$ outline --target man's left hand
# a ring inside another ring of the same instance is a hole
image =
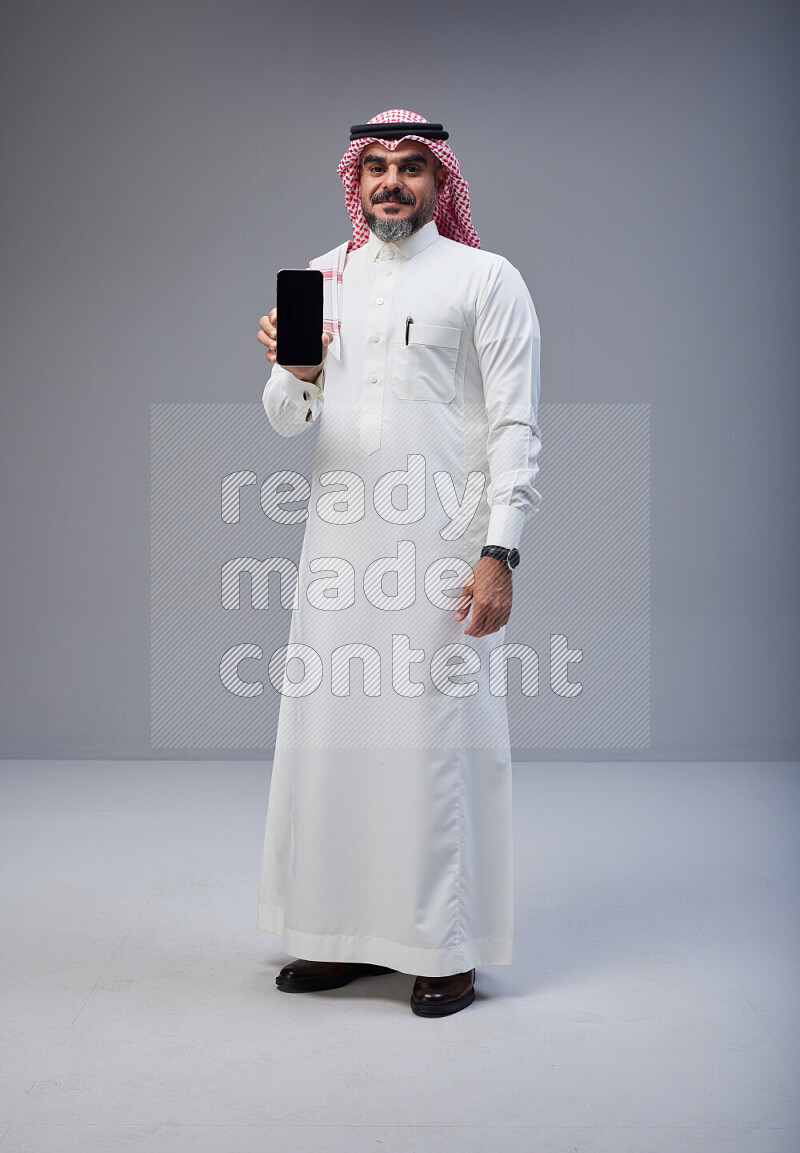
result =
[[[488,635],[497,631],[508,622],[512,605],[512,572],[504,562],[493,557],[487,556],[481,558],[462,586],[462,594],[456,614],[456,621],[464,620],[472,606],[472,619],[468,628],[464,629],[464,635],[478,637]]]

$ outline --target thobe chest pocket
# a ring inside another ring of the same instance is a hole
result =
[[[411,322],[407,329],[408,342],[406,344],[406,323],[400,325],[394,351],[392,390],[397,397],[403,400],[449,403],[455,395],[458,357],[462,332],[457,328]]]

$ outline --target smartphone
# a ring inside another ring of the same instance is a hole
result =
[[[279,364],[289,366],[316,366],[322,361],[323,304],[323,275],[320,269],[281,269],[277,275],[277,342],[276,359]]]

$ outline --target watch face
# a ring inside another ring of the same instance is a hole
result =
[[[507,562],[510,568],[514,568],[520,563],[520,553],[515,547],[509,551]]]

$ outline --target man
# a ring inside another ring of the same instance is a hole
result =
[[[532,484],[537,470],[540,325],[520,273],[502,256],[484,252],[471,222],[469,191],[442,127],[406,110],[392,109],[351,130],[351,143],[339,166],[354,238],[311,263],[325,272],[325,313],[319,365],[286,367],[276,364],[277,313],[262,317],[258,335],[273,369],[262,399],[273,429],[288,438],[318,427],[308,512],[288,648],[273,658],[269,675],[282,694],[264,845],[257,926],[282,936],[284,947],[301,956],[278,973],[277,985],[288,991],[333,988],[370,973],[400,971],[416,975],[410,1006],[421,1017],[450,1014],[472,1003],[477,965],[513,962],[513,864],[510,755],[505,696],[503,633],[512,605],[512,570],[526,513],[541,501]]]

